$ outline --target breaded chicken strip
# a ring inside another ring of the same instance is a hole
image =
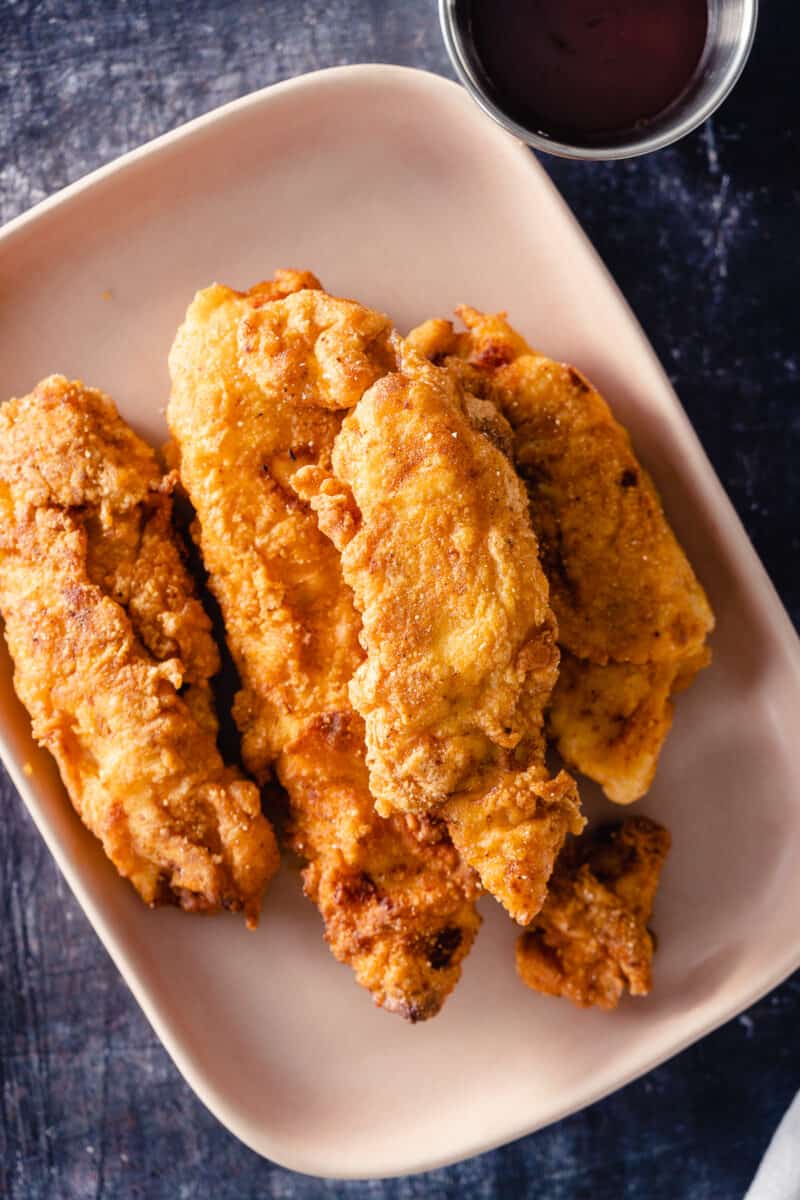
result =
[[[565,759],[586,775],[600,783],[610,799],[625,805],[643,796],[652,783],[660,750],[671,728],[674,695],[690,684],[697,671],[708,664],[710,653],[704,646],[694,658],[689,656],[681,662],[670,660],[641,664],[609,662],[602,665],[578,658],[562,649],[560,675],[548,716],[549,732]]]
[[[668,831],[646,817],[634,817],[568,842],[554,870],[546,901],[531,930],[520,937],[517,944],[517,967],[522,980],[533,989],[549,995],[567,997],[580,1007],[615,1008],[626,988],[635,996],[647,995],[651,988],[651,966],[655,940],[647,928],[661,872],[671,843]]]
[[[321,527],[341,550],[343,571],[362,617],[365,657],[350,685],[350,700],[365,719],[370,786],[379,812],[437,813],[445,818],[456,849],[518,922],[528,923],[541,906],[553,862],[567,833],[582,828],[575,785],[565,773],[551,781],[544,767],[543,713],[557,674],[556,629],[522,486],[507,459],[471,417],[474,406],[453,377],[413,353],[398,339],[399,370],[380,378],[345,420],[333,447],[332,470],[306,467],[295,476],[294,487],[316,509]]]
[[[369,788],[362,721],[354,712],[326,713],[314,719],[280,759],[280,776],[292,800],[294,817],[292,846],[309,864],[304,873],[305,891],[323,915],[328,943],[336,958],[351,965],[359,983],[370,991],[378,1004],[415,1022],[435,1015],[460,976],[461,963],[477,932],[479,919],[473,903],[476,891],[473,875],[462,863],[440,821],[400,816],[387,819],[377,816]]]
[[[429,828],[399,816],[385,821],[376,815],[364,765],[363,727],[351,710],[347,684],[361,661],[360,620],[342,576],[338,553],[318,528],[314,513],[292,490],[292,480],[302,465],[327,465],[343,413],[394,361],[388,319],[355,303],[327,296],[309,274],[279,271],[274,280],[242,293],[217,285],[197,294],[169,356],[173,383],[168,418],[179,451],[181,478],[197,513],[195,532],[224,619],[228,642],[243,683],[234,707],[247,767],[263,780],[273,765],[291,800],[290,844],[307,862],[304,887],[323,915],[328,943],[338,960],[349,964],[379,1004],[414,1020],[435,1014],[454,985],[477,929],[476,880],[461,865],[443,830],[432,838]]]
[[[101,393],[53,375],[25,397],[0,407],[0,608],[15,669],[14,687],[31,714],[34,737],[54,755],[70,797],[83,822],[101,841],[108,857],[149,905],[172,901],[187,910],[242,909],[250,926],[256,925],[263,888],[279,863],[273,831],[260,811],[258,789],[224,764],[215,745],[217,726],[209,681],[220,665],[208,622],[185,567],[171,523],[171,479],[162,479],[153,452],[123,423],[110,400]]]
[[[227,636],[242,682],[234,713],[243,738],[243,756],[248,769],[260,778],[311,716],[341,708],[358,649],[358,619],[347,590],[342,587],[338,556],[318,533],[314,516],[290,488],[291,477],[304,464],[325,461],[341,422],[341,413],[386,369],[388,319],[357,304],[327,296],[311,274],[286,271],[244,294],[216,284],[198,293],[169,353],[173,385],[167,416],[180,459],[180,476],[198,516],[196,533],[212,590],[221,606]]]
[[[652,482],[634,456],[628,435],[613,417],[605,401],[578,371],[533,352],[501,315],[486,316],[466,306],[458,310],[468,329],[459,335],[448,321],[432,320],[411,333],[410,342],[435,362],[443,362],[479,396],[495,403],[514,429],[514,462],[527,485],[532,523],[538,536],[559,629],[563,663],[549,716],[550,732],[566,762],[599,782],[611,800],[626,804],[642,796],[652,781],[659,753],[672,721],[671,697],[711,660],[705,641],[714,620],[703,591],[668,524]]]

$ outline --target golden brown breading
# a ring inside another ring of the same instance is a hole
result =
[[[313,276],[282,273],[275,283],[259,284],[246,295],[216,284],[198,293],[169,353],[173,386],[167,415],[179,454],[181,479],[198,514],[197,536],[211,588],[221,606],[227,637],[243,683],[234,714],[243,737],[243,756],[249,770],[262,779],[273,761],[313,715],[346,707],[353,656],[358,654],[358,619],[346,590],[341,588],[338,555],[317,530],[315,518],[290,489],[291,477],[304,463],[326,461],[342,416],[314,403],[314,380],[333,380],[343,408],[354,403],[363,389],[383,371],[388,320],[352,302],[335,300],[316,287],[306,286]]]
[[[645,817],[632,817],[617,826],[604,828],[568,843],[555,867],[547,899],[531,930],[520,937],[517,944],[517,967],[522,980],[533,989],[550,995],[567,997],[581,1007],[596,1006],[615,1009],[626,987],[635,996],[647,995],[651,987],[651,967],[654,943],[647,926],[664,861],[671,845],[668,831]]]
[[[562,649],[560,675],[548,717],[549,731],[565,761],[578,765],[583,773],[600,783],[608,797],[618,803],[628,803],[644,795],[652,782],[659,750],[668,734],[672,720],[672,696],[680,688],[679,665],[673,661],[638,664],[609,662],[602,666],[580,659]],[[707,665],[708,651],[698,666]],[[687,682],[691,681],[696,668],[689,675]]]
[[[613,417],[605,401],[578,371],[533,352],[501,315],[487,316],[467,307],[458,310],[469,330],[459,335],[448,321],[431,320],[409,336],[418,350],[438,362],[443,361],[476,393],[495,402],[514,430],[514,461],[528,488],[532,523],[537,533],[565,657],[550,713],[550,731],[566,761],[601,783],[610,799],[627,804],[646,792],[672,719],[670,695],[687,684],[711,656],[703,644],[714,623],[706,597],[666,520],[654,486],[634,456],[628,435]]]
[[[557,674],[556,630],[522,486],[504,454],[472,423],[469,401],[455,379],[397,341],[400,369],[379,379],[347,417],[333,447],[332,470],[306,467],[295,476],[294,487],[315,508],[322,528],[341,551],[343,572],[362,617],[365,658],[350,684],[350,700],[365,719],[370,786],[379,812],[439,813],[446,819],[456,848],[518,922],[527,923],[539,909],[553,861],[567,832],[582,828],[574,782],[564,775],[550,782],[544,768],[543,713]]]
[[[181,477],[197,512],[196,533],[243,685],[235,704],[246,766],[263,779],[273,763],[291,801],[290,844],[306,859],[305,888],[322,912],[332,953],[350,965],[378,1002],[413,1019],[434,1015],[454,985],[477,928],[475,880],[458,863],[452,847],[403,817],[382,820],[376,817],[363,764],[363,731],[349,707],[348,684],[363,655],[358,640],[360,620],[341,575],[340,557],[290,483],[302,465],[326,465],[343,415],[332,407],[348,408],[393,360],[387,319],[357,304],[325,295],[314,278],[283,275],[245,294],[216,286],[197,294],[169,356],[173,382],[168,418],[179,450]],[[449,963],[432,969],[430,959],[438,937],[451,947]],[[353,885],[366,874],[372,881],[373,891]]]
[[[364,756],[364,733],[362,720],[352,711],[324,714],[313,720],[280,758],[280,777],[292,800],[291,845],[309,864],[303,872],[305,890],[323,914],[327,941],[336,958],[351,965],[360,984],[369,989],[378,1004],[415,1022],[434,1015],[459,978],[461,964],[475,938],[480,920],[474,908],[475,882],[470,870],[463,865],[440,823],[409,817],[381,818],[375,813]]]
[[[263,888],[278,864],[274,834],[261,812],[257,789],[224,764],[215,746],[216,724],[209,680],[219,667],[207,617],[196,596],[171,526],[171,479],[162,480],[153,452],[123,423],[110,400],[101,393],[53,375],[24,398],[7,402],[0,410],[0,601],[8,644],[15,663],[15,688],[31,714],[34,735],[55,757],[74,806],[119,871],[132,882],[146,903],[175,902],[188,910],[243,909],[250,925],[256,924]]]

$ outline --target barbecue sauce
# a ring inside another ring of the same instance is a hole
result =
[[[473,47],[484,86],[498,107],[523,127],[575,144],[589,144],[647,123],[681,94],[690,81],[704,49],[708,25],[708,0],[464,0]]]

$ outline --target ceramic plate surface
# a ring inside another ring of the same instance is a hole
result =
[[[9,225],[0,236],[0,396],[25,393],[45,374],[58,371],[109,391],[134,427],[158,445],[166,435],[167,351],[194,291],[216,279],[243,288],[281,266],[311,267],[329,289],[390,312],[401,329],[465,302],[489,310],[505,309],[537,348],[579,365],[604,391],[630,432],[718,614],[713,666],[680,701],[652,794],[636,808],[668,824],[675,839],[653,920],[659,939],[653,996],[625,1002],[616,1013],[586,1012],[530,992],[515,978],[515,929],[491,900],[482,901],[485,923],[460,985],[438,1018],[415,1028],[378,1010],[324,947],[318,913],[302,896],[298,878],[286,869],[268,892],[260,928],[252,935],[235,916],[201,920],[171,910],[147,911],[72,813],[50,758],[33,745],[26,715],[13,695],[9,659],[0,660],[2,755],[38,827],[95,928],[184,1076],[216,1116],[251,1148],[288,1167],[313,1174],[350,1177],[385,1176],[438,1166],[518,1137],[589,1103],[646,1071],[743,1009],[800,965],[800,808],[796,754],[800,688],[798,642],[784,611],[643,334],[594,252],[531,154],[483,117],[458,87],[440,78],[398,67],[338,68],[272,87],[202,118],[90,176]],[[588,785],[582,790],[593,812],[607,810]]]

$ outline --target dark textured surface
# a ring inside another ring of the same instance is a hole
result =
[[[547,1130],[497,1152],[430,1175],[383,1184],[330,1184],[293,1175],[258,1159],[223,1130],[183,1084],[63,883],[9,782],[3,776],[0,838],[0,1194],[19,1200],[106,1198],[389,1197],[534,1197],[545,1199],[739,1200],[775,1125],[800,1082],[800,976],[787,983],[746,1014],[619,1094]],[[607,165],[546,164],[644,324],[795,622],[800,618],[800,574],[797,570],[800,424],[797,263],[800,246],[800,106],[795,58],[800,17],[791,0],[765,4],[753,58],[736,92],[705,130],[651,159]],[[9,219],[93,167],[219,103],[289,75],[344,62],[379,60],[416,65],[450,74],[436,24],[434,0],[228,3],[70,0],[16,3],[0,0],[0,221]]]

